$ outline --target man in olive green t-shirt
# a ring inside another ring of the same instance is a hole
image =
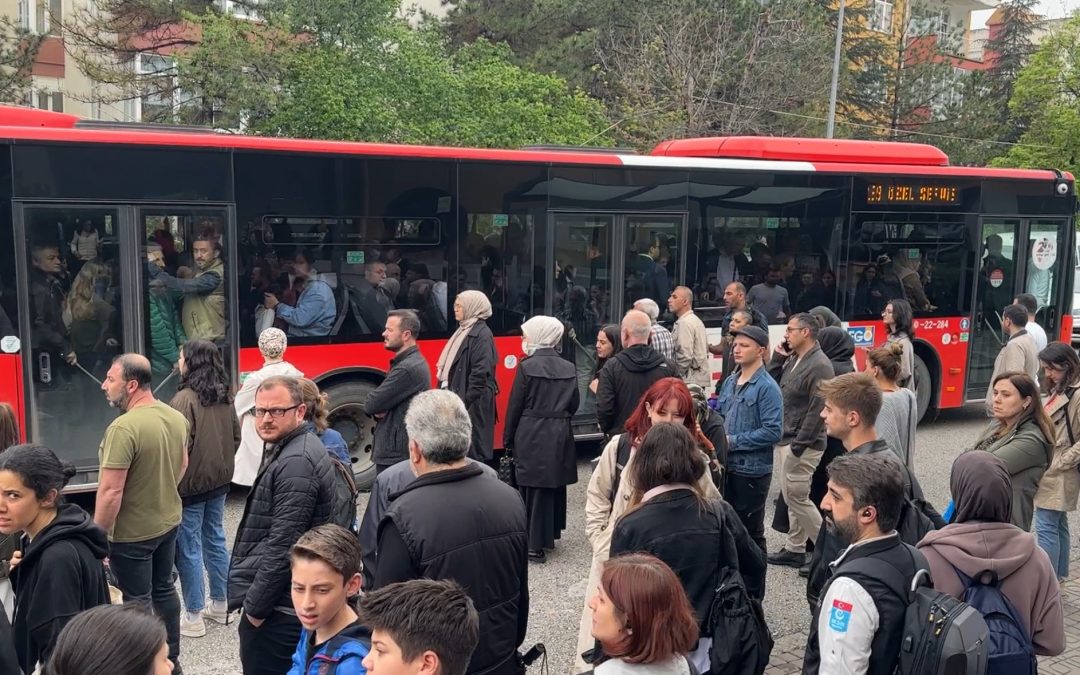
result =
[[[109,403],[123,413],[107,427],[99,450],[100,474],[94,521],[110,534],[110,564],[125,602],[144,604],[162,618],[166,627],[169,656],[178,671],[180,602],[172,579],[177,533],[183,507],[176,487],[187,467],[188,422],[182,414],[155,399],[151,390],[151,365],[143,355],[125,354],[115,359],[102,385]]]

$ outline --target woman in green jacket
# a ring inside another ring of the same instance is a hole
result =
[[[1041,479],[1051,461],[1055,437],[1054,427],[1042,405],[1038,386],[1029,375],[1019,372],[1006,372],[995,378],[992,387],[991,409],[994,420],[972,450],[986,450],[1003,461],[1009,473],[1013,492],[1011,523],[1027,532],[1031,530],[1034,497]]]

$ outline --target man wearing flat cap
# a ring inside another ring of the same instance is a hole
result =
[[[783,428],[783,400],[779,386],[764,367],[764,358],[768,348],[768,334],[758,326],[748,325],[734,332],[732,351],[735,369],[722,384],[717,408],[724,415],[728,438],[728,455],[724,494],[761,550],[765,553],[764,518],[766,501],[773,471],[773,447],[781,439]]]

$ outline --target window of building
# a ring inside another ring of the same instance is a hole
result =
[[[218,4],[222,11],[243,19],[258,19],[258,8],[259,0],[218,0]]]
[[[881,32],[891,34],[893,30],[894,0],[874,0],[871,21],[871,29]]]
[[[177,76],[175,58],[151,53],[139,53],[134,60],[136,72],[140,77],[141,94],[136,100],[134,121],[165,123],[175,123],[181,107],[190,102],[194,96],[179,87]]]
[[[64,98],[62,93],[53,91],[42,90],[31,93],[31,104],[38,109],[56,112],[64,112]]]

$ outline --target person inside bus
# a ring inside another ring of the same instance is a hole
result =
[[[182,278],[179,270],[176,278],[157,265],[149,263],[147,267],[150,280],[161,280],[169,289],[184,294],[181,315],[183,328],[188,338],[208,340],[220,344],[224,341],[226,323],[225,312],[224,263],[221,258],[221,242],[212,230],[206,230],[197,235],[191,247],[196,269],[191,278]]]
[[[765,281],[752,287],[747,295],[747,300],[751,307],[763,314],[770,323],[784,321],[791,313],[788,289],[781,285],[781,275],[780,268],[774,264],[768,271]]]
[[[293,262],[293,271],[296,278],[303,280],[303,288],[298,297],[294,306],[281,303],[273,293],[265,293],[265,308],[275,312],[277,317],[288,324],[287,334],[291,337],[311,337],[328,335],[333,327],[336,316],[336,305],[333,291],[327,282],[323,280],[313,265],[314,261],[311,253],[301,250],[296,253]]]
[[[67,379],[68,372],[59,365],[65,362],[73,365],[76,361],[76,354],[71,347],[67,327],[62,317],[66,304],[66,295],[63,285],[64,269],[59,247],[51,242],[31,246],[30,297],[31,344],[35,359],[35,378],[43,384],[54,384]],[[42,368],[42,355],[46,355],[51,377],[46,378]]]
[[[67,299],[65,314],[72,347],[80,363],[98,377],[103,377],[119,345],[117,338],[116,309],[102,297],[103,289],[107,289],[111,275],[109,267],[95,260],[84,262],[73,283]]]
[[[879,272],[876,264],[869,264],[863,270],[860,275],[854,291],[854,315],[858,317],[867,316],[876,316],[881,313],[887,300],[878,277]]]

